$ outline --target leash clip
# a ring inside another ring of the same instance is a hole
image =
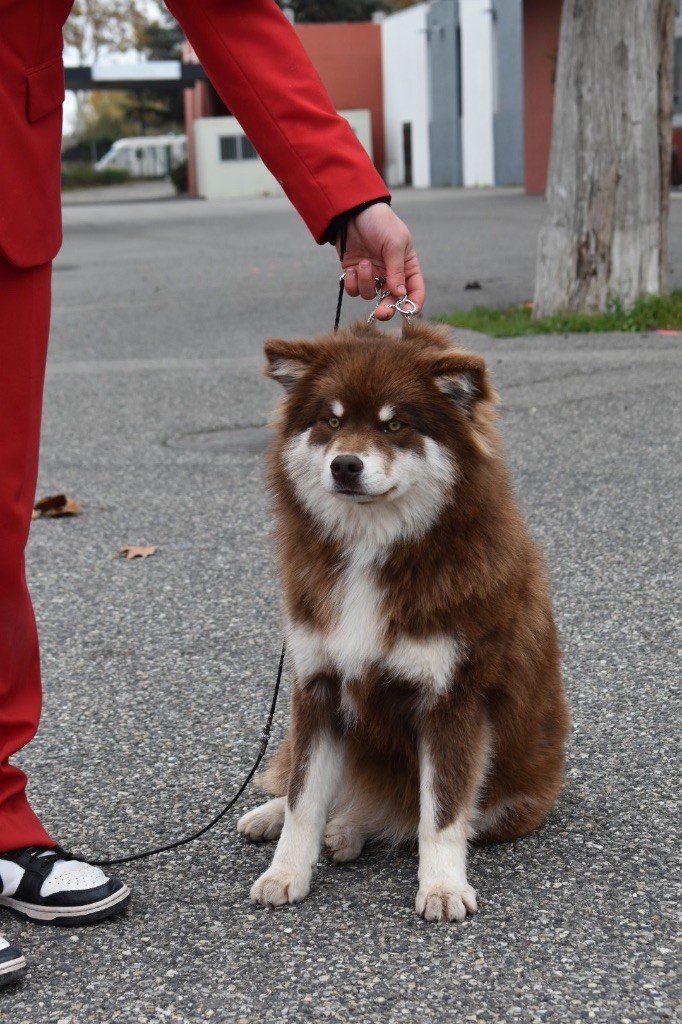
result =
[[[391,304],[386,308],[393,308],[399,313],[409,322],[413,316],[419,312],[418,306],[406,295],[398,299],[395,304]]]
[[[406,295],[401,297],[394,303],[388,304],[386,308],[395,310],[408,322],[420,311],[415,302]],[[384,290],[382,286],[386,283],[384,278],[375,278],[376,294],[377,301],[374,309],[366,322],[370,324],[374,322],[376,318],[376,313],[383,300],[391,294],[390,290]]]
[[[370,324],[374,323],[376,317],[376,313],[379,307],[385,298],[391,295],[390,290],[385,290],[382,286],[386,283],[386,279],[381,277],[375,277],[376,303],[374,309],[368,318],[367,323]]]

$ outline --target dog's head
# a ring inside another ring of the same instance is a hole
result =
[[[495,397],[483,358],[451,347],[447,329],[421,324],[406,324],[402,337],[391,336],[365,324],[310,342],[272,340],[266,343],[267,373],[286,388],[278,425],[280,441],[275,456],[302,504],[320,523],[338,536],[357,530],[362,523],[391,524],[388,534],[413,535],[429,528],[460,477],[463,464],[493,458],[497,446],[492,413]]]

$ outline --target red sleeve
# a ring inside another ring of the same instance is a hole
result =
[[[166,0],[167,6],[181,24],[209,78],[317,240],[322,243],[332,220],[353,207],[389,195],[385,184],[347,122],[337,114],[295,31],[273,0]]]

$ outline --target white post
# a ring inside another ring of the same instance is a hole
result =
[[[495,98],[494,93],[495,69],[493,9],[489,0],[460,0],[460,20],[462,75],[462,136],[464,185],[468,187],[495,185],[494,161],[494,118]]]

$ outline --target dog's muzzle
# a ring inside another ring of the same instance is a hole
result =
[[[357,455],[337,455],[332,461],[330,467],[335,489],[337,492],[349,494],[363,494],[364,490],[361,481],[364,463]]]

